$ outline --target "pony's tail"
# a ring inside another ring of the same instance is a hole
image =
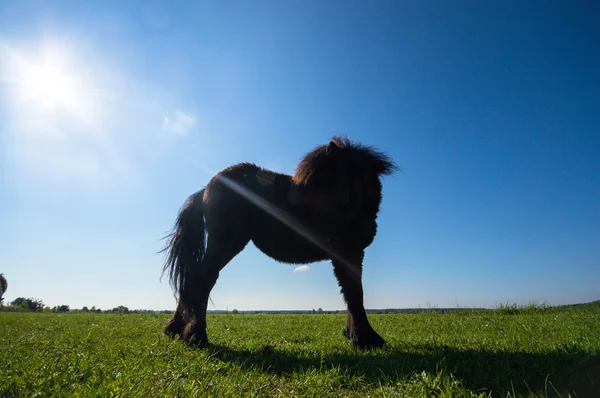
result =
[[[179,212],[173,230],[166,237],[169,243],[160,251],[168,254],[163,269],[163,275],[166,271],[169,275],[170,283],[176,294],[180,299],[190,295],[185,292],[188,288],[188,280],[190,281],[202,262],[205,252],[205,224],[203,210],[203,201],[204,189],[189,196]]]
[[[3,294],[6,292],[8,284],[6,279],[2,273],[0,273],[0,301],[4,301]]]

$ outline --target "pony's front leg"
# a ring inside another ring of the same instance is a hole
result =
[[[343,331],[344,336],[349,339],[353,346],[363,349],[369,349],[382,347],[385,343],[384,339],[372,328],[367,318],[366,312],[363,303],[362,272],[362,261],[364,254],[361,252],[343,260],[333,260],[334,273],[336,277],[345,301],[347,305],[347,318],[346,325]]]

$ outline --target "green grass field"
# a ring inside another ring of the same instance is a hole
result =
[[[354,351],[342,336],[344,315],[208,315],[209,335],[214,346],[205,350],[193,350],[162,335],[162,328],[169,316],[163,315],[64,313],[0,313],[0,396],[203,396],[404,396],[408,397],[489,396],[557,396],[600,397],[600,309],[592,306],[587,308],[468,311],[440,314],[431,311],[418,314],[369,315],[372,325],[387,341],[388,349],[369,352]]]

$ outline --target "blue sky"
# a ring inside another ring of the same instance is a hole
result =
[[[41,298],[47,305],[172,309],[175,303],[166,278],[160,281],[162,236],[170,228],[185,197],[204,186],[212,176],[205,169],[218,170],[243,160],[291,174],[302,155],[339,132],[388,152],[403,170],[385,181],[378,236],[366,254],[364,272],[365,301],[368,308],[486,306],[509,302],[575,303],[599,299],[600,265],[600,55],[599,6],[593,2],[382,1],[373,3],[338,1],[168,2],[148,1],[58,2],[4,1],[0,13],[0,267],[9,280],[8,301],[20,296]],[[250,245],[222,271],[208,309],[340,309],[345,307],[329,263],[315,263],[307,273],[271,260]]]

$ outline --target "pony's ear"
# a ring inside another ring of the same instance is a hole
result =
[[[329,155],[339,148],[335,142],[334,141],[330,141],[326,148],[326,154]]]

